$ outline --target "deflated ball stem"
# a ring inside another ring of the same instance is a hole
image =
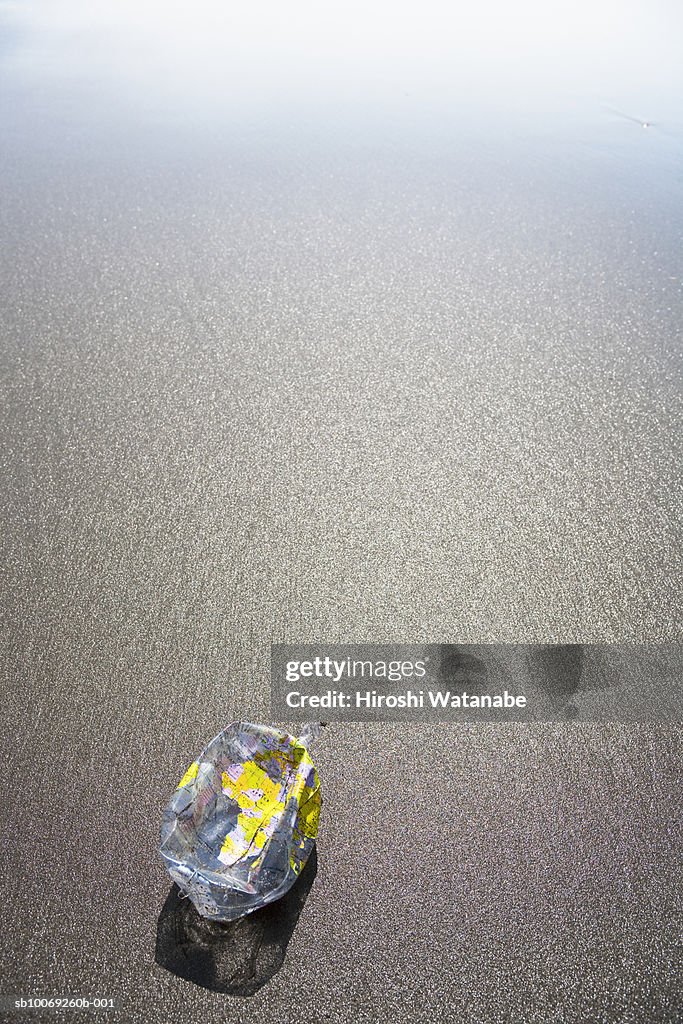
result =
[[[305,723],[298,737],[300,741],[304,746],[308,746],[320,737],[321,728],[327,724],[326,722],[312,722],[308,723]]]

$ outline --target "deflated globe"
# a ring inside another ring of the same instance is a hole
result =
[[[232,921],[281,897],[296,882],[316,842],[321,802],[319,777],[303,740],[275,728],[244,722],[233,723],[213,739],[186,771],[163,813],[159,852],[171,877],[203,916],[220,921]]]

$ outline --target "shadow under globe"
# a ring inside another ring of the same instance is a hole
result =
[[[175,883],[171,888],[158,919],[155,960],[164,969],[199,986],[216,992],[244,996],[252,996],[275,975],[284,962],[287,947],[309,894],[317,873],[317,852],[314,848],[298,880],[281,899],[234,922],[220,923],[202,918],[189,899],[183,898]]]

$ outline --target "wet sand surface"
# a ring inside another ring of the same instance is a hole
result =
[[[154,851],[162,806],[194,754],[229,720],[269,718],[269,646],[272,642],[632,643],[680,641],[681,143],[600,108],[566,122],[422,118],[408,105],[387,117],[246,118],[224,125],[85,104],[79,94],[28,88],[9,78],[3,98],[0,403],[3,437],[3,713],[2,993],[112,995],[122,1020],[557,1022],[674,1022],[683,1010],[680,970],[680,726],[674,723],[441,726],[331,724],[315,745],[325,797],[316,873],[286,919],[251,923],[218,962],[212,939],[175,899]],[[202,986],[258,988],[254,995],[220,994]]]

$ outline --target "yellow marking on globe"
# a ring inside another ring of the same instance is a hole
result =
[[[226,836],[221,848],[219,859],[229,865],[253,848],[254,852],[262,850],[278,823],[278,819],[285,810],[286,802],[294,799],[303,812],[298,821],[302,849],[305,837],[313,838],[317,837],[320,801],[318,788],[306,785],[305,779],[312,762],[306,751],[296,765],[283,753],[279,751],[266,756],[258,755],[254,760],[245,762],[236,781],[226,772],[222,772],[222,786],[225,793],[237,802],[241,812],[238,816],[237,824]],[[259,764],[267,759],[276,761],[283,774],[282,780],[274,781]],[[302,865],[295,852],[290,859],[293,869],[298,872]]]
[[[196,760],[189,767],[177,787],[179,789],[188,784],[196,778],[199,768],[199,764]]]
[[[225,838],[220,853],[220,858],[224,863],[228,863],[243,855],[252,845],[258,850],[262,849],[268,835],[268,826],[285,808],[284,802],[280,799],[286,787],[281,783],[273,781],[254,761],[248,761],[243,764],[241,773],[235,782],[226,771],[222,775],[223,791],[237,801],[242,813],[238,815],[237,826]]]

